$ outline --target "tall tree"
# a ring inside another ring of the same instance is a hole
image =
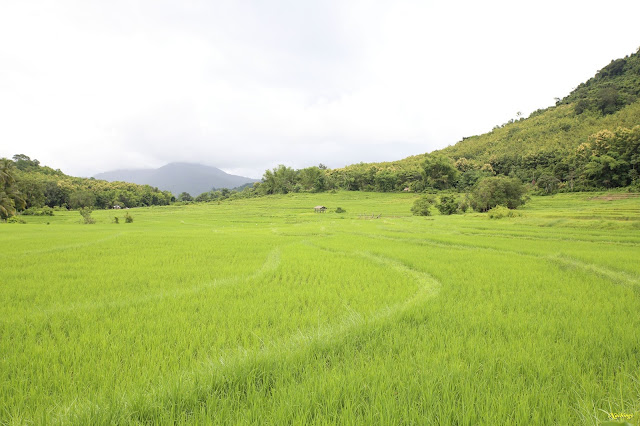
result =
[[[15,167],[13,162],[5,157],[0,160],[0,219],[5,220],[9,217],[15,215],[17,209],[21,209],[25,208],[25,202],[22,196],[15,186]]]
[[[455,185],[458,176],[458,172],[453,161],[449,157],[442,155],[427,155],[422,165],[422,167],[424,172],[425,184],[436,189],[447,189]]]

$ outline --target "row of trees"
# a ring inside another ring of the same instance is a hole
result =
[[[110,208],[115,205],[123,207],[134,207],[169,204],[176,200],[169,191],[161,191],[148,185],[141,185],[124,182],[110,182],[88,178],[82,178],[67,176],[59,170],[54,170],[48,167],[41,166],[38,160],[33,160],[22,153],[13,157],[13,161],[8,159],[2,159],[3,168],[10,171],[11,180],[13,191],[20,194],[20,199],[24,200],[24,205],[18,206],[18,210],[24,208],[60,207],[65,208],[95,208],[99,209]]]
[[[486,212],[494,208],[499,207],[506,209],[515,209],[524,204],[528,199],[526,186],[519,179],[500,176],[481,179],[468,194],[462,195],[449,192],[440,193],[439,200],[432,194],[424,195],[415,200],[411,210],[414,215],[425,216],[431,216],[431,207],[435,206],[440,213],[444,215],[463,213],[470,207],[479,212]]]

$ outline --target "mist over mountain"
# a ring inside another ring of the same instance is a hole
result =
[[[156,169],[139,169],[117,170],[96,174],[94,178],[110,181],[122,181],[150,185],[157,188],[170,191],[175,195],[185,192],[195,196],[213,189],[227,188],[231,189],[259,181],[247,177],[232,175],[214,167],[198,164],[174,162]]]

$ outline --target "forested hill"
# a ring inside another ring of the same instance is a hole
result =
[[[626,186],[638,182],[638,173],[640,130],[640,50],[622,59],[614,60],[552,107],[534,112],[527,118],[522,118],[497,126],[489,133],[464,139],[456,144],[441,150],[387,163],[357,164],[329,171],[330,175],[338,185],[349,189],[400,190],[406,187],[421,189],[430,182],[424,176],[425,159],[430,158],[429,163],[438,162],[444,171],[447,162],[454,166],[456,172],[442,178],[439,186],[465,188],[471,186],[482,176],[500,174],[515,176],[526,182],[533,182],[535,187],[544,193],[559,190],[583,190]],[[440,180],[436,175],[431,181]]]
[[[573,169],[577,172],[580,165],[574,157],[578,155],[577,149],[583,144],[592,145],[597,133],[603,131],[615,132],[619,127],[631,129],[640,123],[640,104],[638,100],[640,92],[640,51],[630,56],[613,61],[585,83],[580,84],[577,88],[553,107],[531,113],[529,118],[510,122],[496,127],[489,133],[468,138],[438,152],[446,155],[456,160],[463,157],[468,159],[491,164],[496,172],[508,174],[512,168],[549,173],[562,180]]]
[[[24,200],[26,208],[58,207],[75,208],[87,207],[104,208],[110,208],[115,205],[123,207],[134,207],[156,205],[167,205],[176,199],[169,191],[162,191],[148,185],[141,185],[123,182],[109,182],[92,178],[84,178],[68,176],[61,171],[40,165],[39,161],[22,154],[14,155],[11,166],[14,170],[15,180],[15,188]]]

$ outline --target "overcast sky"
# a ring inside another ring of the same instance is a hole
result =
[[[397,159],[442,148],[470,135],[484,133],[514,117],[519,110],[525,114],[549,106],[614,59],[633,53],[640,45],[639,0],[582,1],[372,1],[264,1],[60,0],[50,1],[0,0],[0,157],[22,153],[71,175],[86,176],[119,168],[158,167],[173,161],[200,162],[233,173],[259,178],[266,169],[282,164],[298,168],[324,163],[332,168],[354,163]]]

